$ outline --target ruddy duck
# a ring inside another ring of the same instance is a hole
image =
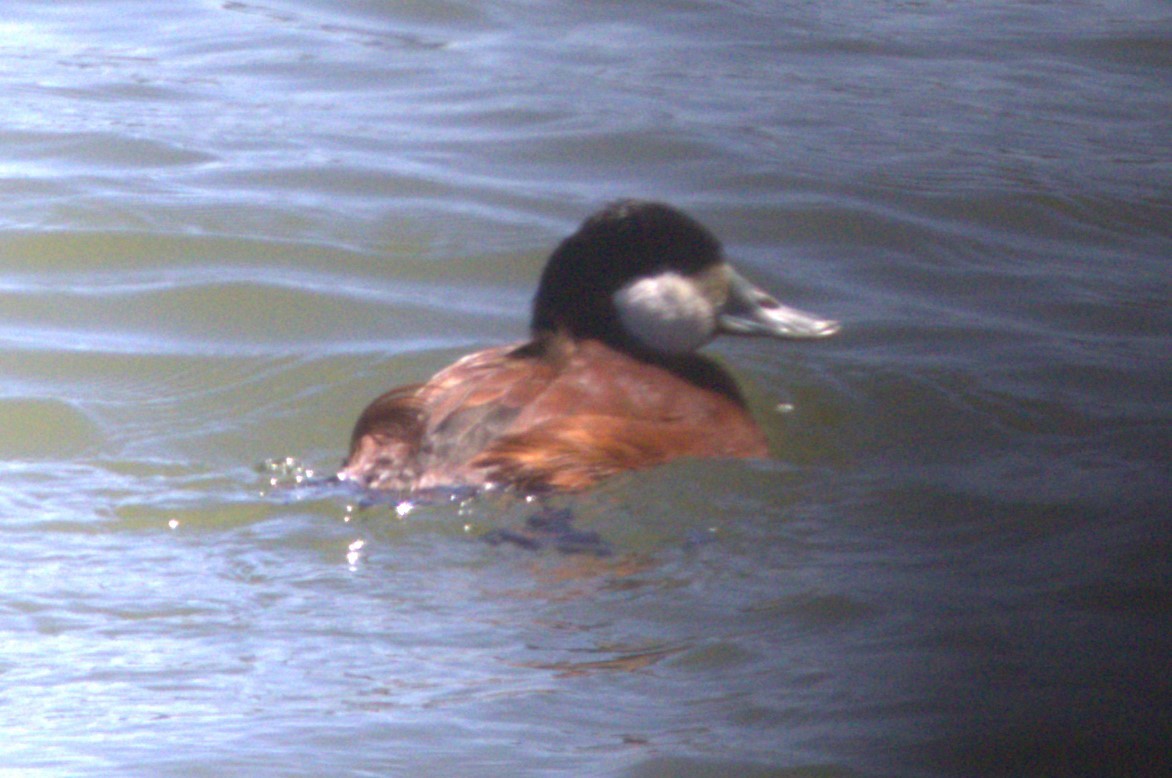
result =
[[[720,333],[818,339],[837,332],[839,324],[784,306],[735,272],[725,259],[719,241],[703,226],[674,207],[654,202],[622,200],[587,218],[548,258],[534,299],[530,341],[481,351],[462,358],[423,384],[396,388],[374,400],[358,418],[340,478],[372,489],[411,490],[454,487],[511,486],[527,492],[582,489],[616,473],[658,465],[682,457],[766,457],[766,437],[750,416],[734,380],[716,364],[693,352]]]

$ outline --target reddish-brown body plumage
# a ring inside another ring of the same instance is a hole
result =
[[[396,389],[371,403],[355,427],[345,474],[372,488],[419,489],[457,485],[509,484],[528,491],[581,489],[615,473],[657,465],[679,457],[763,457],[767,452],[765,438],[746,410],[733,382],[714,365],[694,356],[672,364],[648,362],[612,349],[598,341],[553,337],[535,343],[486,350],[461,359],[424,385]]]

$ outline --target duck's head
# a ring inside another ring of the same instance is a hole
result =
[[[535,299],[531,327],[536,335],[562,331],[578,339],[594,338],[623,349],[671,356],[691,352],[721,333],[769,336],[794,339],[822,338],[838,331],[840,325],[784,305],[737,273],[726,260],[720,243],[710,231],[682,211],[661,203],[631,200],[614,203],[590,217],[552,253],[543,272]]]

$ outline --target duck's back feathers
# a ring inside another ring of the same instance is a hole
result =
[[[581,489],[617,472],[657,465],[678,457],[763,456],[766,452],[764,437],[748,415],[733,380],[714,364],[695,355],[669,363],[649,363],[595,342],[552,337],[519,346],[491,349],[466,357],[440,373],[426,385],[395,390],[377,399],[363,414],[355,428],[343,477],[374,488],[427,489],[442,486],[509,484],[529,491]]]

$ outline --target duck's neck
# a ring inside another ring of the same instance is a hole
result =
[[[531,357],[558,364],[565,364],[574,356],[581,353],[582,349],[592,347],[602,348],[663,369],[684,380],[706,390],[713,391],[744,407],[746,403],[736,382],[726,369],[712,359],[698,352],[692,352],[680,355],[666,355],[652,351],[633,342],[616,344],[605,339],[592,337],[580,338],[563,329],[534,332],[532,339],[517,350],[516,355]]]

